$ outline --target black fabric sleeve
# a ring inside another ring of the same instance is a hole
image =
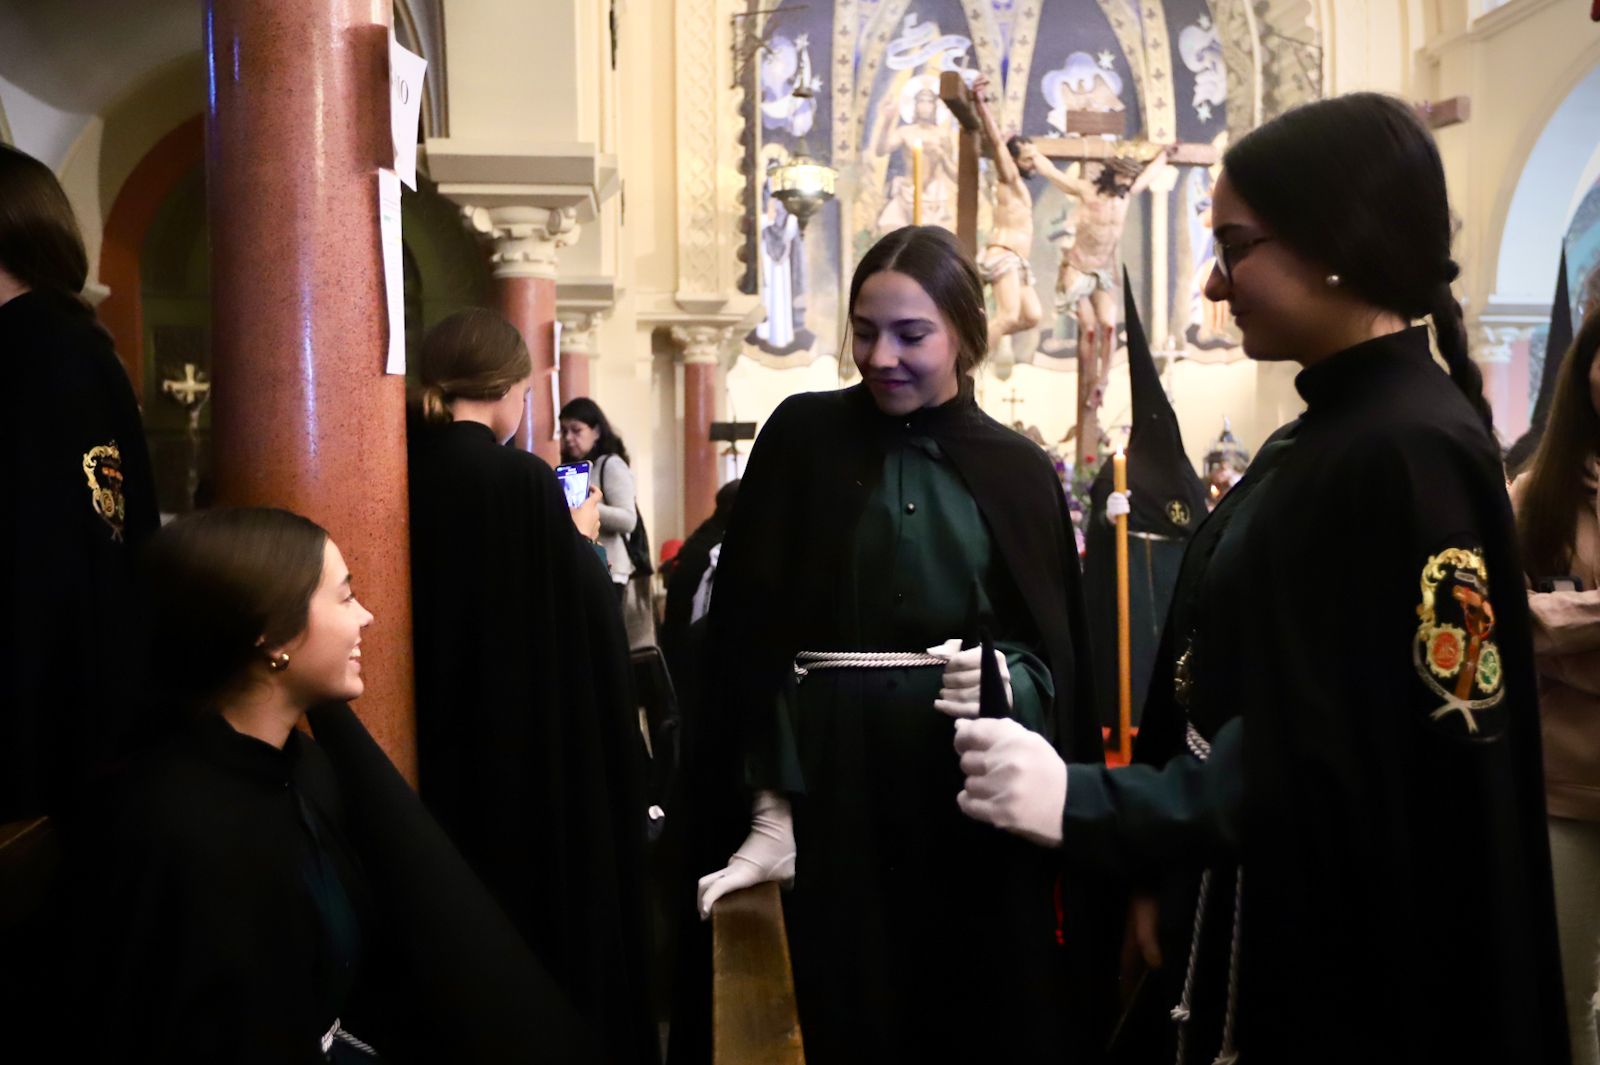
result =
[[[1243,803],[1243,721],[1235,718],[1220,729],[1205,763],[1187,752],[1174,756],[1162,767],[1138,764],[1115,768],[1089,764],[1069,764],[1067,794],[1063,816],[1063,858],[1067,865],[1131,878],[1174,865],[1207,866],[1237,856]]]

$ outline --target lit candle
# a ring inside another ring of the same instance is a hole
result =
[[[922,146],[920,142],[912,144],[913,224],[922,225],[923,182],[922,177]]]
[[[1116,517],[1116,571],[1119,695],[1119,752],[1123,765],[1131,760],[1131,649],[1129,567],[1128,515],[1124,514]],[[1119,449],[1113,456],[1114,490],[1119,493],[1127,493],[1127,473],[1125,453]]]

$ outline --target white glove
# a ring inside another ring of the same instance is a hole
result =
[[[956,800],[961,810],[970,817],[1021,836],[1043,846],[1056,847],[1062,843],[1062,825],[1067,789],[1067,767],[1048,740],[1011,719],[985,719],[956,722],[954,743],[966,781]]]
[[[724,895],[768,881],[789,882],[795,876],[796,848],[791,809],[788,800],[773,791],[759,791],[753,805],[751,831],[736,853],[731,856],[728,866],[701,878],[698,883],[697,902],[702,920],[709,918],[714,903]]]
[[[954,718],[977,718],[980,712],[980,694],[982,659],[982,649],[980,645],[962,651],[960,639],[951,639],[942,644],[928,648],[927,654],[946,659],[941,689],[934,703],[934,708]],[[1012,687],[1006,657],[997,650],[994,654],[1004,689],[1008,709],[1013,705]]]
[[[1117,518],[1129,514],[1131,509],[1130,502],[1130,493],[1112,491],[1107,498],[1105,510],[1106,521],[1114,524]]]

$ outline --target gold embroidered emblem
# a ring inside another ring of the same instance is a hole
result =
[[[91,495],[91,504],[95,512],[112,529],[112,539],[119,542],[123,539],[125,507],[121,453],[116,441],[112,439],[109,443],[93,447],[82,456],[82,467]]]
[[[1503,700],[1501,656],[1497,645],[1490,639],[1495,629],[1495,615],[1489,596],[1489,575],[1481,553],[1475,549],[1451,548],[1430,557],[1421,572],[1421,602],[1416,610],[1420,622],[1413,641],[1413,658],[1417,674],[1442,704],[1432,712],[1431,719],[1437,721],[1459,713],[1469,734],[1478,735],[1486,723],[1485,714]]]
[[[1179,525],[1188,525],[1191,518],[1190,508],[1182,500],[1170,500],[1166,507],[1166,514],[1173,523]]]

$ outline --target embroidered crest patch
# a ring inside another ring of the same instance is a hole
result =
[[[1500,652],[1492,638],[1496,622],[1489,594],[1489,576],[1481,551],[1464,548],[1451,548],[1430,557],[1421,572],[1421,602],[1416,609],[1419,621],[1413,642],[1413,659],[1418,676],[1442,704],[1429,715],[1437,723],[1459,714],[1468,735],[1483,738],[1498,734],[1503,723],[1498,715],[1490,714],[1504,698]]]
[[[1174,524],[1186,526],[1190,523],[1191,515],[1189,507],[1181,500],[1173,499],[1166,506],[1166,515]]]
[[[116,441],[112,439],[109,443],[93,447],[82,456],[82,467],[91,496],[91,504],[95,512],[111,528],[113,541],[123,540],[125,509],[121,453]]]

